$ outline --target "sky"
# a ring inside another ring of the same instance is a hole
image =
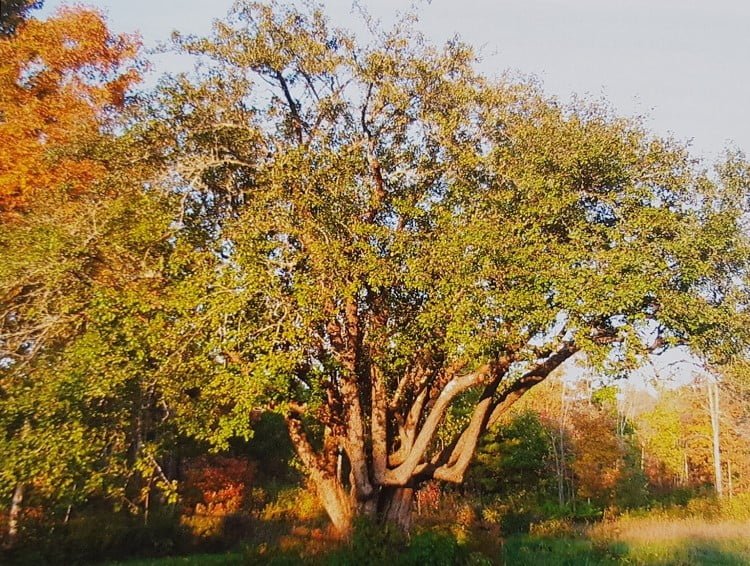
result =
[[[712,162],[728,147],[750,151],[750,2],[743,0],[435,0],[419,2],[420,30],[435,43],[457,36],[481,50],[481,69],[491,75],[508,70],[539,78],[546,93],[567,101],[574,94],[607,100],[618,114],[644,117],[646,126],[655,133],[690,142],[694,154]],[[82,4],[97,7],[107,15],[111,27],[118,32],[139,31],[147,47],[154,47],[168,38],[172,30],[200,34],[209,33],[212,20],[225,16],[234,0],[76,0]],[[352,10],[352,0],[325,0],[321,2],[334,23],[357,31],[363,28],[360,17]],[[367,10],[386,25],[392,24],[412,2],[393,0],[360,0]],[[154,77],[163,71],[184,70],[185,61],[173,56],[154,56]],[[46,0],[42,17],[69,1]]]

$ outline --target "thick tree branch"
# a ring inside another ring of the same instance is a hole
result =
[[[388,461],[389,465],[394,467],[403,463],[413,446],[417,428],[424,407],[428,397],[429,388],[425,385],[419,391],[407,414],[406,419],[399,419],[398,425],[399,443],[399,447],[396,453],[390,455]]]
[[[447,409],[455,398],[465,391],[486,381],[493,374],[491,364],[485,364],[473,372],[451,379],[441,392],[431,409],[405,460],[396,468],[386,473],[385,483],[391,485],[405,485],[411,478],[417,466],[420,462],[429,446],[440,423]]]
[[[301,144],[303,141],[303,128],[307,125],[300,115],[299,111],[299,107],[297,103],[294,99],[289,88],[288,84],[281,71],[275,71],[275,76],[281,87],[285,98],[290,110],[294,124],[295,135],[297,136],[297,141]]]
[[[369,476],[368,459],[365,451],[366,445],[366,426],[360,393],[362,385],[361,379],[369,379],[370,375],[365,375],[365,366],[362,354],[362,334],[360,326],[360,317],[356,298],[350,296],[346,301],[344,311],[346,335],[343,342],[344,350],[339,358],[346,369],[341,381],[341,390],[347,424],[347,437],[344,447],[349,458],[353,478],[352,487],[358,500],[364,500],[370,497],[373,491]]]
[[[576,344],[572,341],[566,341],[552,354],[546,359],[538,363],[504,389],[493,403],[494,407],[488,421],[487,427],[493,426],[506,411],[531,388],[545,379],[553,371],[578,351]]]
[[[303,465],[310,470],[318,473],[322,472],[324,467],[322,466],[314,449],[308,438],[302,422],[298,409],[294,408],[285,417],[285,421],[291,442],[295,450]]]
[[[387,405],[387,393],[384,378],[375,366],[371,367],[372,395],[371,423],[372,445],[372,456],[373,480],[376,485],[381,484],[384,479],[388,462],[387,429],[388,410]]]

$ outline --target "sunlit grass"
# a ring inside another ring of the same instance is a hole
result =
[[[750,521],[729,520],[713,521],[695,517],[669,518],[656,516],[632,517],[626,516],[610,522],[598,524],[589,529],[588,536],[599,546],[607,546],[620,549],[631,564],[750,564]]]

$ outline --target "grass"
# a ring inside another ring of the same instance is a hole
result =
[[[520,535],[508,538],[503,546],[502,560],[505,564],[543,566],[588,564],[593,565],[631,564],[640,565],[725,565],[729,566],[750,564],[750,521],[736,521],[728,520],[712,522],[693,517],[679,518],[669,518],[656,516],[634,517],[626,516],[609,522],[596,524],[573,535],[567,533],[560,536]]]
[[[631,563],[642,564],[750,564],[750,520],[708,520],[696,517],[680,517],[674,518],[649,515],[640,517],[622,517],[614,521],[596,525],[589,529],[588,536],[601,544],[618,545],[628,550],[627,557]]]
[[[750,522],[728,521],[708,523],[695,518],[677,519],[647,517],[627,517],[560,535],[516,535],[503,539],[497,538],[491,547],[485,539],[481,545],[481,552],[464,553],[463,564],[506,564],[516,566],[569,566],[652,565],[664,566],[693,565],[716,565],[737,566],[750,564]],[[235,552],[222,554],[202,554],[179,558],[167,558],[110,563],[110,566],[167,566],[230,565],[265,563],[256,552]],[[323,552],[309,560],[315,564],[364,564],[361,557],[348,559],[346,554],[332,548],[330,553]],[[268,556],[270,562],[276,564],[304,564],[298,553],[279,548]],[[471,548],[473,537],[483,537],[482,533],[468,533],[468,539],[462,543]],[[426,565],[439,563],[437,553],[422,562]],[[393,564],[402,563],[398,556],[394,556]]]
[[[486,521],[481,514],[456,513],[457,504],[450,505],[450,512],[440,509],[434,515],[417,517],[417,525],[409,540],[372,525],[362,524],[349,545],[342,545],[333,539],[317,515],[299,517],[283,510],[288,507],[297,512],[299,498],[295,497],[279,511],[255,521],[231,548],[231,552],[208,554],[205,546],[189,556],[110,562],[108,566],[152,566],[270,564],[299,564],[343,566],[387,563],[393,566],[470,564],[477,566],[486,564],[543,566],[614,565],[750,565],[750,500],[733,503],[731,507],[709,500],[696,502],[690,507],[669,507],[621,515],[586,525],[563,517],[532,523],[530,533],[503,536],[504,523]]]
[[[199,554],[182,557],[173,557],[150,559],[145,559],[121,562],[110,562],[107,566],[209,566],[227,566],[247,564],[241,553],[224,553],[222,554]]]
[[[502,552],[502,562],[509,565],[530,566],[576,566],[580,565],[603,566],[620,564],[673,566],[684,565],[716,565],[737,566],[750,564],[750,543],[746,540],[715,540],[705,539],[692,541],[684,540],[669,540],[636,544],[630,544],[619,542],[602,543],[585,539],[563,538],[551,538],[531,536],[515,536],[507,540]]]
[[[611,552],[616,549],[598,547],[590,540],[579,538],[561,538],[543,537],[531,535],[516,535],[506,540],[501,553],[501,563],[512,565],[555,566],[602,565],[612,565],[621,563],[620,556]]]
[[[531,534],[508,537],[502,549],[502,562],[515,565],[579,564],[600,565],[618,564],[651,565],[700,565],[705,564],[750,565],[750,508],[748,498],[738,498],[732,500],[696,499],[684,507],[677,506],[625,514],[585,526],[577,525],[566,519],[547,520],[532,526]]]

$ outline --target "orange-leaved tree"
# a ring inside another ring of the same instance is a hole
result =
[[[139,77],[138,66],[135,59],[139,45],[136,36],[111,34],[99,12],[79,8],[67,8],[59,11],[56,16],[44,21],[32,19],[22,24],[14,35],[0,39],[0,148],[0,219],[7,221],[37,201],[46,199],[51,193],[62,192],[74,195],[84,193],[103,172],[103,166],[86,155],[83,149],[95,139],[106,125],[109,112],[123,104],[125,91]]]

